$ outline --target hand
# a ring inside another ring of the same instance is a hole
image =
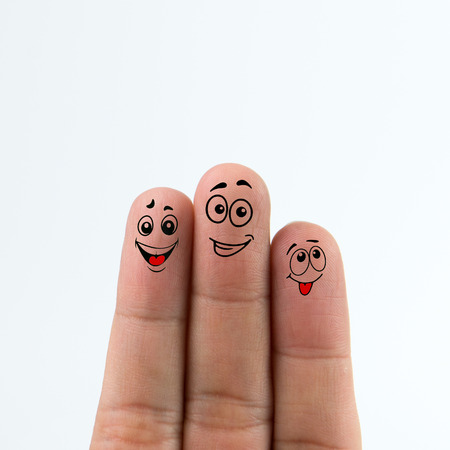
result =
[[[185,449],[361,449],[359,424],[353,390],[348,314],[343,267],[338,247],[332,236],[319,226],[304,222],[291,223],[278,232],[270,245],[269,222],[270,207],[267,189],[260,177],[248,168],[234,164],[222,164],[208,171],[200,181],[193,204],[183,193],[167,188],[151,189],[138,197],[132,205],[128,219],[120,269],[116,310],[113,322],[102,391],[90,449],[140,449],[144,448]]]

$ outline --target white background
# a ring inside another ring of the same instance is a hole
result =
[[[127,212],[134,197],[150,187],[170,185],[192,197],[201,174],[219,162],[237,162],[250,166],[265,179],[272,197],[272,235],[290,220],[306,220],[319,223],[332,232],[340,244],[345,263],[351,316],[355,385],[365,449],[449,449],[450,304],[450,176],[450,4],[445,1],[384,0],[372,1],[122,1],[0,0],[0,12],[0,449],[83,449],[89,445],[101,384],[112,316],[121,247]]]

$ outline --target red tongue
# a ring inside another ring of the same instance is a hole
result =
[[[299,288],[302,295],[307,295],[310,291],[312,287],[312,283],[311,282],[309,283],[299,283]]]
[[[165,256],[163,255],[155,256],[151,255],[149,259],[149,263],[154,266],[158,266],[164,263],[165,259]]]

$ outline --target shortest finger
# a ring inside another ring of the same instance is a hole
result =
[[[274,448],[336,448],[359,449],[361,445],[358,417],[354,398],[350,346],[350,336],[347,301],[343,265],[339,249],[333,237],[323,228],[307,222],[294,222],[281,229],[274,238],[271,250],[274,387]]]

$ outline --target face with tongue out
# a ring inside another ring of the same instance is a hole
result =
[[[290,273],[287,277],[299,284],[299,292],[304,296],[308,295],[311,291],[313,284],[321,278],[326,265],[326,259],[324,251],[317,245],[314,245],[308,250],[304,248],[295,248],[298,247],[296,243],[292,244],[287,253],[288,255],[292,251],[290,262]],[[318,243],[318,240],[307,240],[306,243]]]
[[[148,265],[148,268],[153,272],[161,272],[166,268],[165,264],[168,259],[178,244],[178,240],[172,241],[171,245],[158,247],[150,245],[144,239],[151,235],[153,237],[161,232],[167,236],[172,236],[176,231],[178,226],[178,222],[175,216],[171,213],[164,213],[160,226],[155,226],[152,216],[149,213],[142,216],[138,223],[137,229],[141,237],[135,240],[135,246],[138,250]],[[155,205],[155,200],[145,206],[151,210]],[[168,205],[164,207],[163,211],[173,211],[173,208]]]

